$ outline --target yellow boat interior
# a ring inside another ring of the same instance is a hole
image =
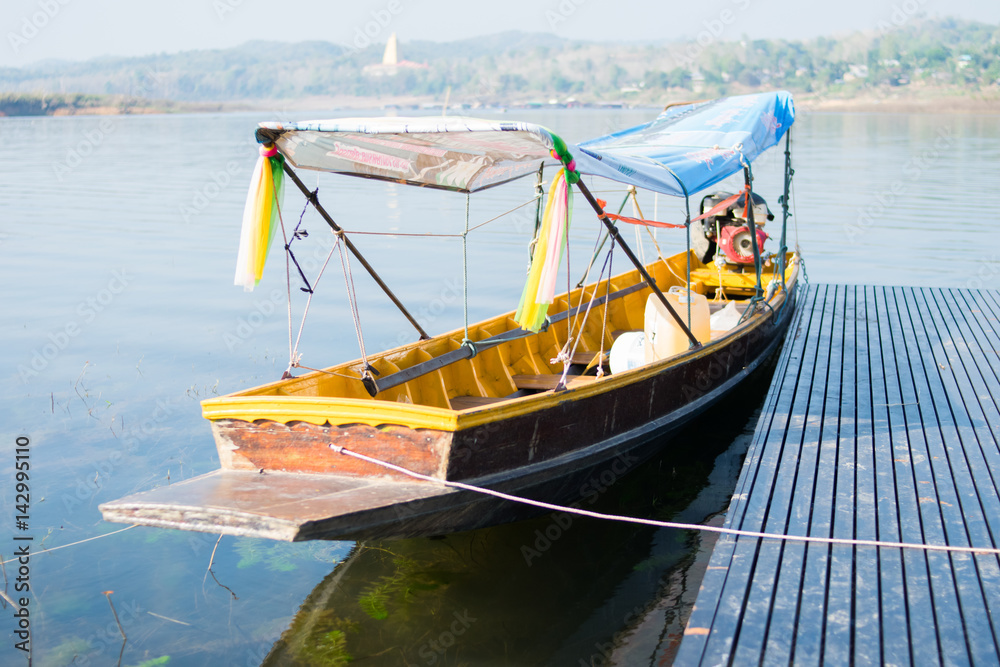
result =
[[[558,358],[569,338],[569,328],[580,338],[569,360],[572,365],[566,387],[571,390],[617,377],[608,371],[608,354],[617,337],[624,332],[643,332],[651,288],[644,284],[637,269],[556,297],[548,311],[550,318],[574,308],[575,314],[552,323],[540,332],[481,349],[475,356],[451,363],[370,396],[360,378],[364,367],[360,359],[202,402],[205,418],[275,419],[334,423],[331,404],[351,404],[354,422],[380,423],[372,411],[410,407],[433,413],[475,410],[555,390],[564,370],[563,360]],[[701,262],[691,253],[691,286],[694,293],[703,295],[713,313],[732,302],[741,315],[754,291],[756,279],[752,266],[743,271],[731,264],[725,269]],[[461,329],[369,356],[368,361],[381,379],[460,348],[465,332]],[[686,252],[656,260],[645,267],[662,291],[685,286]],[[512,312],[469,326],[469,340],[476,342],[519,329]],[[723,344],[728,335],[755,323],[767,309],[761,306],[758,312],[723,330],[696,333],[703,344]],[[788,252],[784,282],[793,286],[798,266],[797,254]],[[761,284],[767,287],[777,276],[774,256],[764,265]],[[783,289],[769,289],[769,304],[774,308],[786,298]],[[657,365],[688,354],[686,338],[681,352],[655,360]],[[610,294],[608,301],[587,311],[588,300]],[[603,378],[596,377],[597,357],[602,353]],[[263,413],[255,411],[267,401],[268,409]],[[686,306],[677,311],[686,318]]]

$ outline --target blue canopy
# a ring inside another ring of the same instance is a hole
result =
[[[599,176],[669,195],[685,196],[699,192],[740,171],[744,162],[748,163],[779,141],[794,121],[794,108],[791,93],[779,91],[730,97],[669,107],[651,122],[578,144],[572,151],[580,172]]]

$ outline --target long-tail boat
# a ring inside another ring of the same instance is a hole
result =
[[[280,188],[285,179],[293,182],[338,236],[339,251],[353,253],[418,330],[420,340],[343,364],[293,375],[304,368],[294,355],[282,380],[201,402],[215,437],[221,470],[101,505],[105,520],[198,531],[289,540],[421,536],[478,528],[527,516],[533,508],[410,476],[371,461],[385,462],[439,481],[453,481],[556,503],[578,502],[590,477],[608,468],[620,473],[664,445],[679,427],[726,397],[779,346],[793,313],[801,259],[786,246],[794,107],[789,93],[775,92],[670,106],[649,123],[569,147],[550,130],[533,124],[458,118],[343,119],[290,124],[262,123],[255,132],[262,152],[245,213],[236,281],[249,289],[259,280],[269,241],[280,223]],[[469,193],[537,173],[555,168],[520,308],[439,336],[428,336],[294,171],[308,169]],[[553,295],[573,188],[577,188],[607,230],[613,252],[622,252],[635,268],[615,276],[604,275],[565,294]],[[684,199],[689,213],[676,225],[608,213],[581,178],[581,173]],[[751,161],[785,137],[785,172],[780,239],[775,253],[765,254],[763,225],[774,216],[752,185]],[[618,231],[618,222],[684,228],[688,251],[642,264]],[[735,193],[709,192],[693,216],[690,198],[743,171],[744,187]],[[284,230],[286,251],[295,233]]]

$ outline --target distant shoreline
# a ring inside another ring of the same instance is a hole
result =
[[[989,95],[980,94],[966,95],[891,95],[883,96],[867,95],[848,98],[802,95],[795,97],[797,110],[813,112],[907,113],[946,114],[1000,114],[1000,88],[998,91]]]
[[[272,112],[338,110],[384,110],[397,113],[443,110],[443,104],[429,97],[387,98],[342,96],[305,98],[290,100],[273,100],[210,102],[188,102],[164,100],[124,100],[111,96],[86,96],[85,103],[77,104],[62,98],[83,96],[20,96],[11,103],[9,95],[0,94],[0,117],[79,116],[107,116],[194,113]],[[1000,88],[995,92],[964,95],[924,90],[917,94],[902,93],[885,95],[869,94],[850,97],[837,97],[804,93],[795,94],[796,107],[803,112],[914,113],[937,114],[1000,114]],[[638,101],[592,103],[579,108],[658,108],[661,104],[644,100]],[[513,101],[499,109],[512,112],[528,109],[561,108],[566,106]],[[447,109],[451,115],[473,115],[498,112],[498,106],[475,108],[457,106]],[[699,98],[697,93],[691,93],[691,99]],[[676,102],[664,99],[663,104]]]

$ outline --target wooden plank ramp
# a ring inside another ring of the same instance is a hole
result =
[[[996,549],[1000,536],[1000,291],[831,285],[811,285],[802,294],[727,515],[726,526],[747,531]],[[1000,664],[1000,562],[996,555],[788,541],[724,535],[717,542],[677,657],[676,665]]]

